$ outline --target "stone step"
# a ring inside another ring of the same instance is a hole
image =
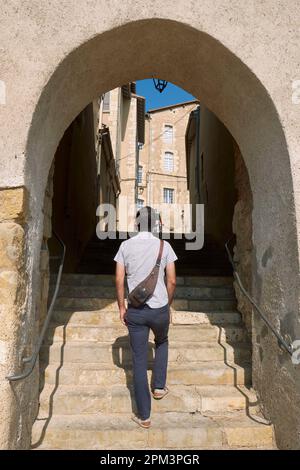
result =
[[[144,431],[130,420],[131,413],[136,411],[133,388],[132,362],[127,328],[120,324],[113,275],[64,274],[53,317],[40,355],[41,387],[39,418],[33,427],[33,447],[43,449],[202,449],[273,448],[273,429],[260,422],[256,396],[249,387],[251,383],[251,347],[240,314],[236,309],[232,277],[194,276],[177,277],[176,297],[172,305],[172,322],[169,335],[169,362],[167,383],[170,389],[169,395],[162,401],[152,400],[152,428]],[[150,333],[148,378],[151,383],[154,352],[153,333]]]
[[[228,285],[229,286],[222,286],[218,287],[214,286],[201,287],[195,286],[192,287],[188,286],[177,286],[175,293],[175,299],[212,300],[235,300],[235,295],[232,286]],[[116,291],[115,287],[109,286],[93,286],[61,285],[59,291],[58,297],[85,298],[107,298],[112,299],[116,298]]]
[[[80,286],[115,286],[115,275],[106,274],[75,274],[63,273],[61,280],[61,285]],[[232,276],[177,276],[177,285],[196,286],[210,287],[213,286],[219,287],[228,286],[232,286],[233,280]],[[56,276],[51,274],[51,282],[52,284],[56,282]]]
[[[53,312],[53,321],[60,324],[78,324],[94,326],[104,326],[120,324],[118,311],[115,304],[114,308],[98,310],[92,309],[91,310],[57,309]],[[211,311],[200,311],[190,312],[185,310],[177,311],[171,308],[172,314],[172,323],[178,325],[190,325],[205,324],[220,325],[224,326],[228,324],[241,325],[241,316],[239,312],[233,310],[221,312]]]
[[[193,286],[204,287],[214,287],[218,288],[227,287],[233,286],[233,276],[211,276],[207,277],[203,276],[186,276],[182,277],[178,276],[177,279],[177,285]]]
[[[32,442],[33,449],[41,445],[53,449],[141,449],[153,448],[174,449],[183,449],[192,447],[210,449],[221,449],[225,447],[273,447],[273,436],[272,427],[260,424],[248,418],[244,413],[238,412],[233,416],[223,419],[203,416],[199,413],[189,414],[178,413],[152,414],[152,426],[149,430],[142,429],[130,420],[130,415],[105,414],[69,415],[62,415],[52,416],[47,425],[47,432],[44,436],[45,421],[37,420],[33,427]]]
[[[46,345],[42,346],[40,357],[45,362],[60,362],[62,354],[65,362],[96,362],[110,364],[120,367],[131,362],[131,353],[128,335],[121,337],[117,338],[113,344],[109,343],[75,342],[75,341],[64,344],[63,346],[58,343],[53,343],[50,347]],[[193,343],[178,342],[170,342],[169,353],[169,363],[175,363],[205,361],[231,361],[239,363],[245,361],[250,361],[251,355],[251,349],[249,344],[245,343],[238,343],[233,347],[227,343],[219,344],[205,342]],[[148,361],[153,361],[155,347],[154,343],[149,343]]]
[[[106,298],[88,297],[84,298],[64,297],[58,297],[55,306],[57,310],[64,309],[91,310],[101,309],[106,310],[113,310],[117,311],[118,307],[117,306],[116,298]],[[212,310],[223,311],[234,310],[236,307],[236,299],[226,300],[219,300],[215,299],[211,300],[197,300],[175,299],[172,305],[172,310],[191,311],[214,311]]]
[[[46,343],[50,344],[53,342],[63,340],[67,342],[72,341],[111,342],[127,333],[127,329],[119,322],[114,325],[106,326],[94,326],[68,323],[64,325],[55,324],[51,324],[47,332]],[[201,324],[199,325],[170,325],[169,338],[172,341],[186,341],[190,342],[203,341],[218,341],[218,339],[231,343],[247,341],[247,332],[243,326],[229,324],[224,327],[219,327],[208,324]],[[150,330],[150,341],[154,341],[154,335]]]
[[[109,387],[103,387],[87,385],[86,386],[62,385],[56,390],[54,385],[47,384],[44,388],[40,396],[40,404],[39,417],[47,417],[50,406],[52,415],[63,414],[112,413],[127,413],[131,411],[137,412],[134,396],[133,385],[124,386],[116,385]],[[198,386],[172,385],[168,395],[162,401],[152,400],[152,412],[174,412],[189,413],[200,412],[203,414],[225,414],[236,410],[249,409],[253,412],[253,407],[256,401],[255,394],[244,387],[239,389],[233,386],[228,385],[208,386]]]
[[[66,363],[65,358],[59,363],[50,364],[46,363],[41,363],[41,381],[49,384],[70,385],[92,385],[103,386],[124,385],[132,383],[132,371],[131,366],[115,367],[109,364],[72,362]],[[240,365],[235,364],[228,361],[228,365],[217,361],[204,362],[200,361],[198,362],[177,364],[175,363],[169,365],[168,370],[168,385],[251,385],[251,366],[247,363]],[[152,371],[149,364],[148,377],[150,384],[152,376]]]

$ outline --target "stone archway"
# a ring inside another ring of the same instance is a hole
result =
[[[16,338],[14,348],[34,340],[30,334],[38,284],[38,269],[40,246],[42,234],[42,206],[48,174],[53,156],[63,132],[72,120],[95,96],[130,80],[146,78],[155,74],[188,90],[207,105],[228,128],[240,147],[249,174],[253,197],[253,243],[254,249],[252,285],[254,297],[276,326],[293,339],[297,338],[296,319],[298,312],[298,276],[299,270],[296,220],[290,157],[282,126],[274,104],[266,89],[252,71],[235,55],[211,35],[191,27],[181,22],[162,19],[146,19],[127,23],[95,36],[77,44],[70,32],[70,44],[63,60],[53,66],[35,106],[28,132],[25,154],[25,185],[29,193],[29,211],[26,221],[28,229],[26,259],[29,278],[26,289],[28,312],[25,322],[28,332]],[[280,444],[286,447],[288,442],[296,444],[297,412],[297,392],[295,384],[295,372],[289,359],[280,350],[275,340],[260,322],[256,322],[254,336],[254,384],[263,401],[267,413],[274,422]],[[12,430],[11,445],[16,447],[15,437],[19,416],[31,420],[26,411],[17,411],[15,402],[13,416],[8,417],[7,424]],[[21,393],[23,403],[29,403],[30,389],[35,385],[30,382]],[[7,407],[15,401],[6,389]],[[14,359],[8,369],[16,368],[17,363]],[[18,430],[22,435],[27,431],[20,425]]]

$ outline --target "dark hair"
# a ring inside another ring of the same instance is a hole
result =
[[[157,234],[160,230],[160,217],[159,212],[155,210],[149,206],[144,206],[137,211],[136,216],[136,222],[138,230],[139,231],[157,232]]]

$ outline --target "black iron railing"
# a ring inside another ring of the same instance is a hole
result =
[[[50,257],[51,260],[53,258],[61,260],[60,261],[57,277],[54,291],[52,299],[48,309],[46,318],[41,331],[39,337],[38,341],[31,356],[22,358],[22,365],[29,365],[24,372],[17,375],[6,376],[6,379],[11,382],[21,380],[27,378],[31,374],[34,369],[40,350],[42,344],[51,319],[52,313],[59,289],[63,270],[66,249],[65,245],[59,236],[53,231],[53,234],[58,241],[62,248],[62,252],[61,256],[57,257],[58,256]]]
[[[240,289],[243,294],[248,300],[252,305],[261,318],[267,326],[277,338],[281,346],[285,349],[288,354],[292,356],[294,351],[292,344],[289,344],[280,334],[271,323],[265,315],[260,308],[247,291],[244,286],[237,271],[236,270],[235,263],[232,256],[228,245],[232,239],[232,236],[225,244],[225,248],[227,252],[229,260],[232,266],[233,270],[233,275]]]

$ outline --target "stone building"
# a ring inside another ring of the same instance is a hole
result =
[[[65,132],[56,151],[52,168],[53,179],[52,200],[52,208],[45,211],[45,224],[48,238],[51,238],[51,225],[53,225],[53,230],[60,234],[68,247],[65,262],[65,270],[70,271],[75,270],[88,243],[95,233],[96,213],[99,204],[110,204],[117,208],[118,197],[121,191],[119,177],[116,164],[116,160],[111,138],[111,131],[114,137],[116,126],[114,120],[108,128],[103,118],[104,94],[88,105],[72,122]],[[107,230],[106,226],[100,223],[101,230]],[[114,225],[116,226],[117,221],[115,216]]]
[[[252,242],[251,238],[252,228],[251,214],[252,208],[252,195],[248,175],[239,148],[232,136],[223,124],[203,103],[190,113],[185,137],[186,151],[186,159],[189,199],[192,206],[192,227],[195,231],[195,210],[196,204],[204,204],[204,247],[208,240],[221,249],[225,243],[231,240],[234,234],[238,235],[235,241],[235,260],[237,264],[237,269],[247,290],[251,293],[251,258]],[[239,308],[250,335],[252,331],[252,314],[251,307],[235,284]]]
[[[243,244],[243,225],[235,223],[236,255],[240,261],[252,259],[247,268],[252,297],[262,311],[267,322],[252,307],[251,347],[226,349],[232,360],[241,361],[246,350],[248,366],[250,366],[255,399],[249,402],[257,405],[272,423],[277,448],[300,449],[299,365],[292,346],[299,338],[299,239],[300,191],[299,6],[298,0],[132,2],[1,2],[0,167],[0,447],[4,449],[29,448],[31,442],[37,446],[44,432],[36,432],[31,440],[31,429],[39,410],[39,362],[25,380],[6,379],[28,370],[27,360],[38,344],[40,321],[44,311],[41,304],[44,277],[49,273],[47,247],[53,193],[52,163],[63,134],[82,110],[96,97],[133,80],[158,76],[174,82],[204,103],[225,126],[236,142],[235,181],[245,181],[245,170],[249,186],[239,197],[233,212],[240,218],[251,217],[251,243]],[[75,272],[63,279],[64,298],[60,298],[55,319],[61,321],[54,338],[61,337],[62,349],[53,341],[43,403],[51,406],[58,374],[64,360],[64,379],[59,381],[54,416],[45,416],[49,448],[69,446],[76,440],[77,447],[100,444],[112,449],[122,438],[131,446],[138,441],[141,447],[180,447],[182,435],[192,448],[272,446],[270,427],[250,420],[238,400],[235,411],[223,419],[204,416],[211,403],[230,404],[250,367],[236,367],[235,380],[228,387],[224,382],[230,377],[216,344],[214,325],[211,338],[215,347],[204,349],[216,353],[213,369],[198,360],[203,357],[203,327],[194,321],[218,321],[228,314],[225,336],[228,339],[228,319],[235,321],[240,317],[237,311],[227,312],[231,301],[221,300],[223,309],[217,315],[200,315],[199,299],[182,299],[174,318],[180,321],[180,331],[187,327],[189,341],[171,353],[194,363],[188,367],[177,364],[172,370],[173,384],[202,388],[191,411],[187,402],[185,411],[168,421],[164,415],[166,426],[143,433],[132,428],[124,417],[122,395],[117,395],[111,380],[127,382],[122,333],[109,337],[110,349],[94,344],[103,332],[110,335],[115,325],[116,306],[112,299],[95,294],[97,278],[89,277],[88,287],[80,288],[81,279]],[[193,286],[183,284],[183,295],[203,293],[202,280],[189,278]],[[81,380],[94,381],[96,389],[89,389],[94,411],[92,418],[86,411],[92,403],[84,394]],[[84,324],[84,331],[90,333],[88,342],[82,341],[80,320],[94,322],[95,330]],[[116,402],[123,417],[116,421],[110,414]],[[204,380],[216,378],[224,383],[203,385]],[[197,313],[189,311],[189,325],[184,327],[188,310],[198,305]],[[102,296],[111,291],[104,276]],[[64,340],[70,334],[72,345],[65,347]],[[105,322],[99,326],[99,305]],[[100,406],[112,404],[109,410],[99,412]],[[47,363],[47,352],[44,349],[41,364]],[[87,297],[91,289],[96,297]]]
[[[84,250],[94,231],[98,201],[97,188],[97,157],[98,135],[99,104],[97,100],[88,105],[73,121],[64,133],[56,150],[52,167],[53,182],[48,182],[52,189],[51,196],[52,202],[44,212],[46,232],[45,236],[51,239],[51,224],[55,232],[56,230],[68,246],[65,262],[65,269],[72,272],[76,267]]]
[[[117,206],[117,227],[119,231],[127,232],[134,229],[134,218],[137,189],[136,183],[140,144],[144,144],[145,98],[136,95],[136,86],[134,81],[128,84],[110,91],[105,94],[102,110],[102,123],[107,125],[110,130],[113,151],[115,158],[116,168],[120,183],[120,196]]]
[[[103,124],[99,130],[99,142],[97,158],[98,163],[97,178],[98,178],[97,185],[98,205],[108,204],[111,205],[117,209],[118,200],[121,190],[118,171],[117,170],[115,156],[112,149],[112,145],[110,135],[110,128]],[[112,222],[116,228],[117,223],[117,211],[115,211],[115,216]],[[100,221],[100,230],[108,230],[108,227],[102,226]]]
[[[186,132],[186,161],[188,178],[189,201],[194,207],[196,203],[205,205],[204,218],[205,233],[210,236],[222,246],[232,236],[232,219],[235,202],[234,171],[234,140],[223,124],[209,111],[205,105],[201,103],[189,116]]]
[[[165,232],[179,232],[183,233],[190,232],[189,213],[185,213],[186,205],[189,201],[187,182],[185,151],[185,131],[191,110],[196,107],[198,102],[196,100],[150,110],[146,113],[145,128],[145,143],[142,147],[139,154],[138,183],[138,206],[149,205],[161,211]],[[173,204],[176,210],[170,213],[170,204]]]

